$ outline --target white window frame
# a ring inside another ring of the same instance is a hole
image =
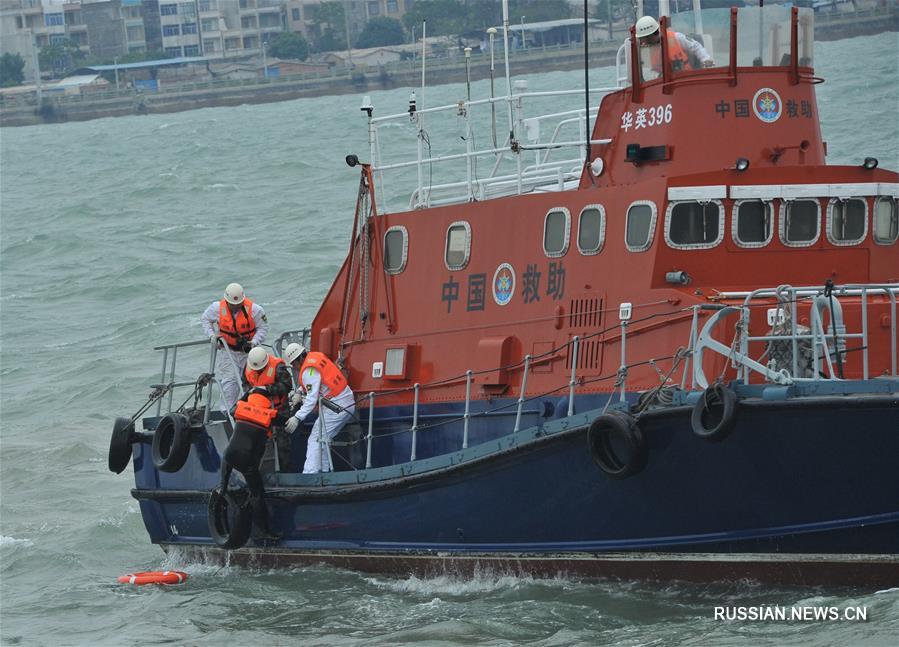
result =
[[[781,201],[778,226],[779,232],[779,237],[782,244],[788,247],[799,248],[810,247],[816,244],[820,240],[822,215],[821,200],[817,198],[809,198],[804,197],[793,199],[784,199]],[[786,238],[786,216],[787,208],[790,203],[800,201],[812,201],[816,204],[817,212],[817,216],[816,220],[817,226],[815,237],[811,240],[798,242],[788,242]]]
[[[769,198],[747,198],[734,201],[731,214],[731,227],[732,239],[736,245],[742,248],[761,248],[767,246],[772,241],[776,226],[774,221],[777,217],[777,211],[774,205],[774,200]],[[740,240],[738,236],[738,215],[740,205],[746,202],[760,202],[765,204],[767,209],[769,209],[772,222],[769,223],[769,230],[766,240],[759,242],[745,242]]]
[[[884,200],[888,200],[896,203],[898,199],[894,196],[882,195],[874,198],[873,209],[873,213],[871,219],[871,233],[873,242],[878,245],[886,246],[895,244],[899,238],[899,228],[897,228],[897,237],[885,242],[880,240],[877,238],[875,229],[876,225],[876,206],[878,201]],[[899,204],[896,204],[896,209],[899,210]]]
[[[462,270],[467,266],[470,259],[471,245],[471,227],[469,223],[465,221],[456,221],[448,225],[445,236],[444,259],[446,268],[451,271],[457,271]],[[465,250],[463,262],[457,265],[451,265],[447,260],[449,241],[449,234],[451,229],[461,226],[465,228]]]
[[[544,254],[549,258],[560,258],[566,255],[570,245],[571,221],[571,215],[569,210],[565,207],[553,207],[548,210],[544,218],[544,226],[542,239],[542,243]],[[555,212],[562,212],[565,217],[565,230],[563,247],[561,251],[557,252],[550,252],[545,248],[546,230],[549,215]]]
[[[628,207],[626,211],[624,238],[625,245],[628,251],[633,252],[644,252],[651,248],[654,241],[654,237],[658,214],[658,209],[654,201],[646,200],[639,200],[631,203]],[[630,246],[627,242],[627,236],[630,212],[633,207],[642,205],[649,206],[651,210],[651,216],[648,240],[643,246]]]
[[[578,224],[577,247],[580,254],[586,256],[598,255],[602,250],[604,246],[606,229],[606,214],[603,205],[597,203],[585,205],[579,213]],[[580,247],[580,236],[583,213],[588,210],[597,210],[600,215],[599,239],[598,246],[595,250],[585,250]]]
[[[389,228],[385,231],[383,243],[383,247],[385,259],[387,246],[386,241],[388,234],[393,231],[400,231],[403,237],[402,256],[402,263],[398,269],[388,269],[384,263],[383,266],[385,273],[393,275],[399,274],[403,272],[407,263],[409,238],[407,229],[403,226],[397,225]]]
[[[664,234],[665,240],[668,246],[674,249],[686,250],[709,249],[717,246],[723,241],[724,235],[724,226],[725,212],[723,204],[720,200],[714,199],[707,200],[695,199],[671,201],[666,208],[664,227]],[[714,204],[718,206],[719,220],[718,232],[714,241],[707,243],[689,243],[687,244],[675,243],[670,239],[670,228],[673,210],[677,205],[687,203],[697,203],[703,206],[706,204]]]
[[[837,197],[829,200],[828,202],[825,227],[827,240],[834,246],[853,246],[862,243],[865,239],[868,229],[868,217],[869,211],[868,200],[863,197],[853,197],[841,198]],[[832,236],[833,213],[836,203],[851,200],[860,200],[864,205],[864,221],[861,238],[848,240],[841,240],[837,239]]]

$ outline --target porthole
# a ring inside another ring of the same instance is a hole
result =
[[[795,247],[805,247],[813,245],[818,239],[820,235],[820,227],[821,215],[819,201],[812,199],[798,199],[796,200],[785,200],[781,205],[779,232],[781,241],[785,245]]]
[[[713,247],[720,243],[723,238],[724,224],[724,211],[722,203],[716,199],[708,201],[681,201],[669,203],[666,213],[665,224],[665,237],[669,246],[680,249],[703,249]]]
[[[580,214],[579,220],[577,246],[579,251],[582,255],[595,255],[601,251],[604,243],[605,233],[605,211],[603,205],[593,204],[584,207]]]
[[[845,199],[838,198],[830,200],[828,205],[827,220],[827,238],[831,244],[839,246],[855,245],[861,242],[865,237],[867,229],[867,201],[863,198],[857,198]]]
[[[625,240],[627,249],[632,252],[641,252],[649,249],[652,243],[657,215],[657,209],[655,203],[650,201],[636,201],[629,206],[627,213],[626,231]]]
[[[899,202],[896,198],[884,197],[878,197],[874,204],[873,235],[875,242],[882,245],[886,245],[894,243],[899,239]]]
[[[543,244],[544,252],[547,257],[555,258],[564,256],[567,252],[570,238],[570,223],[571,219],[570,212],[565,208],[554,208],[547,213],[544,223],[544,235]]]
[[[406,266],[408,251],[408,234],[406,228],[402,226],[394,226],[387,230],[384,237],[384,268],[387,273],[392,274],[397,274],[402,272]]]
[[[757,248],[766,246],[772,240],[774,217],[774,203],[769,200],[747,199],[745,200],[737,200],[734,204],[732,214],[732,238],[738,246],[748,248]]]
[[[451,224],[447,229],[445,249],[445,263],[448,270],[455,271],[464,269],[467,265],[470,257],[471,239],[471,229],[470,224],[464,221],[458,221]]]

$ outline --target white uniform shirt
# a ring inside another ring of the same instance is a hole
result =
[[[252,306],[251,314],[254,320],[256,327],[256,331],[251,342],[255,345],[259,345],[266,339],[268,331],[268,324],[264,309],[259,304],[254,302]],[[217,335],[212,324],[219,325],[220,301],[214,301],[210,305],[204,312],[201,318],[204,331],[207,336],[211,338]]]
[[[354,398],[353,393],[349,386],[345,387],[341,393],[334,397],[327,385],[322,384],[320,372],[314,368],[309,367],[300,375],[301,383],[305,391],[305,397],[301,407],[294,417],[302,421],[311,413],[318,403],[319,396],[332,399],[338,405],[344,408],[348,408],[354,404]]]
[[[679,32],[668,32],[670,33],[674,33],[677,40],[681,47],[690,55],[698,60],[700,64],[704,64],[708,61],[713,61],[707,50],[697,41],[690,38]]]

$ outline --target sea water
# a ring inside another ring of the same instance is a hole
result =
[[[136,411],[159,376],[161,358],[153,346],[203,337],[198,315],[234,280],[265,308],[274,333],[308,325],[347,251],[359,173],[346,167],[343,157],[350,152],[368,160],[367,136],[360,95],[344,95],[275,103],[2,130],[0,134],[0,581],[0,643],[38,645],[203,644],[487,644],[594,645],[894,644],[899,634],[899,590],[851,590],[822,587],[771,587],[744,581],[703,585],[594,582],[563,576],[548,580],[481,573],[475,577],[389,578],[318,566],[287,571],[263,571],[190,562],[150,544],[131,487],[131,467],[117,477],[106,470],[106,455],[113,418]],[[828,81],[817,88],[821,121],[831,163],[859,164],[865,156],[877,157],[884,168],[899,169],[899,98],[895,33],[816,44],[816,72]],[[715,618],[715,607],[765,606],[867,608],[868,621],[728,621]],[[454,116],[445,124],[426,116],[425,125],[433,155],[464,150],[465,125]],[[115,583],[121,573],[167,568],[186,570],[192,577],[184,586],[136,588]],[[381,131],[390,161],[413,159],[416,145],[412,124],[402,121]],[[527,78],[530,90],[582,88],[581,71],[528,75],[512,66],[516,78]],[[377,115],[405,112],[410,88],[370,93]],[[385,178],[384,201],[398,209],[417,181],[414,168],[400,178]],[[424,106],[453,103],[465,95],[464,83],[426,89]],[[480,109],[476,148],[490,144],[489,111]],[[426,184],[464,178],[436,165],[425,172]],[[203,356],[184,353],[185,378],[203,370]],[[593,87],[612,84],[613,71],[608,67],[591,73]],[[582,96],[549,104],[550,111],[582,107]],[[498,112],[500,145],[509,127],[503,107]],[[488,81],[472,86],[474,98],[488,96]],[[490,168],[483,161],[475,173],[484,177]]]

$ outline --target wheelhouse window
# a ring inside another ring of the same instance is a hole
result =
[[[861,198],[843,199],[837,198],[830,201],[828,208],[827,238],[833,245],[851,245],[859,243],[864,239],[867,228],[867,204],[865,199]]]
[[[873,234],[875,242],[879,244],[891,244],[896,242],[899,237],[899,202],[896,198],[884,197],[876,198],[874,205],[874,211]]]
[[[469,223],[462,221],[451,223],[447,230],[445,252],[445,262],[447,269],[454,271],[464,269],[468,263],[470,255],[471,241],[471,229]]]
[[[563,256],[567,253],[570,237],[570,212],[564,208],[557,208],[548,212],[545,218],[544,229],[544,238],[543,245],[546,256],[551,257],[559,257]]]
[[[817,200],[799,199],[785,201],[781,207],[780,232],[781,240],[785,245],[797,247],[810,246],[816,242],[820,234],[820,206]]]
[[[733,237],[736,244],[742,247],[762,247],[768,244],[772,238],[773,208],[773,202],[764,200],[740,200],[735,203],[733,211]]]
[[[408,234],[406,228],[401,226],[395,226],[386,231],[384,241],[384,268],[387,273],[392,274],[397,274],[403,271],[406,265],[408,250]]]
[[[674,202],[669,204],[666,215],[665,231],[668,244],[674,248],[693,249],[708,248],[713,247],[719,243],[723,236],[723,205],[718,201],[694,201]]]
[[[583,255],[594,255],[599,253],[603,247],[605,232],[605,216],[604,207],[598,205],[588,205],[582,211],[579,217],[578,237],[577,242],[578,250]]]
[[[626,246],[629,251],[636,252],[644,251],[651,247],[657,213],[655,203],[648,201],[637,201],[630,206],[627,213],[626,232]]]

